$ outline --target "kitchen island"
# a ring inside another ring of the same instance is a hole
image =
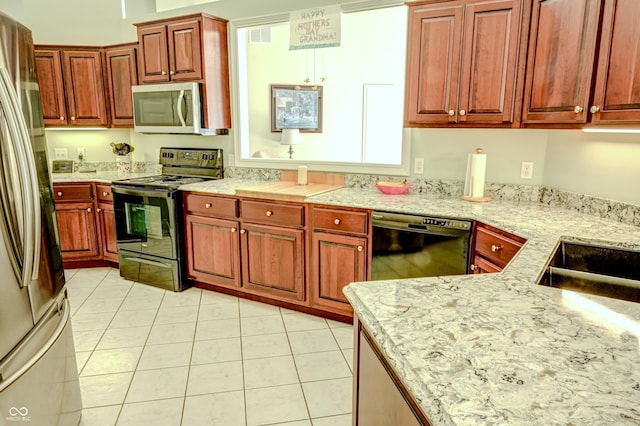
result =
[[[343,189],[313,198],[313,202],[481,220],[527,238],[527,242],[503,272],[492,274],[353,283],[344,290],[359,320],[402,383],[427,417],[436,425],[519,424],[549,424],[603,425],[640,423],[640,345],[640,305],[596,296],[587,296],[535,284],[559,239],[606,244],[640,250],[640,228],[537,203],[496,201],[488,203],[472,203],[450,198],[423,196],[389,196],[370,191]]]

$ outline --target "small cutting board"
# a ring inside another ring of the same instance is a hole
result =
[[[286,201],[303,202],[305,198],[344,187],[344,177],[329,174],[324,176],[321,174],[309,173],[309,183],[305,185],[299,185],[297,182],[297,173],[283,173],[283,180],[274,182],[270,182],[236,189],[236,195],[256,198]]]

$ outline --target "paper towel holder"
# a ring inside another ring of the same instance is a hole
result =
[[[475,183],[476,176],[473,174],[478,170],[474,169],[476,165],[474,156],[478,156],[482,155],[485,156],[483,148],[477,148],[474,154],[469,154],[468,160],[466,177],[465,181],[464,194],[461,198],[466,201],[479,202],[487,202],[492,200],[492,197],[484,195],[484,175],[486,164],[486,158],[483,160],[480,180],[482,180],[482,195],[473,195],[473,190]]]

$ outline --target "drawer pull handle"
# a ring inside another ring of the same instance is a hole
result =
[[[495,253],[496,253],[502,249],[502,247],[501,246],[493,245],[491,247],[491,251]]]
[[[591,105],[590,112],[593,114],[600,112],[600,107],[596,105],[592,106]]]
[[[205,205],[205,209],[206,208],[208,209],[212,207],[212,204],[208,203],[206,203]]]
[[[463,109],[461,109],[459,113],[461,116],[462,116],[466,115],[466,111]]]
[[[334,223],[335,225],[339,225],[341,222],[341,220],[337,218],[335,220],[334,218]]]
[[[62,116],[58,119],[60,119],[60,121],[64,121],[65,117],[64,119],[64,116]]]
[[[448,111],[448,115],[450,116],[454,116],[455,115],[455,111],[452,109]]]
[[[56,193],[58,194],[57,195],[61,197],[63,194],[63,193],[64,192],[60,191]]]
[[[266,213],[266,217],[267,216],[269,217],[273,215],[273,212],[271,211],[266,211],[265,215]]]
[[[357,246],[357,250],[358,252],[362,252],[363,250],[363,246]]]
[[[238,230],[234,227],[233,227],[230,229],[231,233],[234,233]]]
[[[575,106],[574,111],[576,113],[582,113],[583,111],[583,107],[581,106]]]
[[[241,231],[240,229],[240,234],[245,234],[246,232],[246,230],[242,229]]]
[[[87,212],[91,212],[92,210],[93,209],[89,207],[88,209],[87,207]]]

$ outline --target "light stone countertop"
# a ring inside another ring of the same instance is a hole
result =
[[[582,296],[535,284],[559,239],[599,242],[640,250],[640,228],[537,203],[496,201],[476,203],[449,198],[414,195],[392,196],[366,190],[341,189],[307,200],[316,203],[480,220],[529,239],[502,273],[353,283],[344,290],[355,311],[399,376],[430,419],[437,425],[521,424],[540,425],[566,424],[587,425],[640,424],[640,304],[593,296]],[[623,328],[610,320],[616,315],[628,322]]]
[[[488,203],[475,203],[449,197],[423,195],[385,195],[370,189],[344,188],[308,198],[310,203],[472,219],[478,220],[524,237],[528,240],[502,273],[353,283],[344,290],[355,311],[407,388],[416,399],[427,416],[437,425],[521,424],[532,425],[585,425],[640,424],[640,304],[593,296],[571,297],[571,293],[535,284],[559,239],[603,243],[640,250],[640,228],[535,202],[492,201]],[[235,195],[235,189],[260,183],[265,181],[239,178],[225,179],[181,186],[182,190],[224,195]],[[610,318],[626,320],[625,326],[616,325]]]
[[[51,180],[53,183],[74,182],[87,182],[110,183],[118,180],[138,177],[151,176],[160,174],[156,172],[128,173],[123,174],[116,171],[98,171],[96,172],[57,173],[51,173]]]

